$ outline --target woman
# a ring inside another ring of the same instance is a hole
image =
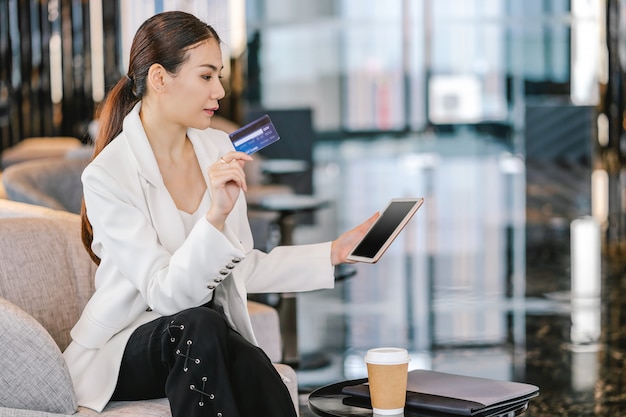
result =
[[[80,405],[101,411],[109,400],[132,400],[168,397],[173,416],[295,416],[295,411],[287,389],[269,359],[256,344],[246,306],[247,293],[305,291],[333,286],[333,266],[345,262],[347,254],[376,216],[332,242],[313,245],[279,247],[267,254],[253,250],[252,236],[246,215],[244,165],[253,158],[234,149],[225,133],[208,128],[224,92],[220,79],[222,60],[219,37],[211,27],[184,12],[164,12],[149,19],[138,29],[131,50],[128,74],[110,90],[102,109],[93,159],[82,175],[84,191],[83,238],[86,248],[98,266],[95,281],[96,290],[71,333],[73,341],[64,353]]]

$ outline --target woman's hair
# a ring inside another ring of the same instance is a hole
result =
[[[122,131],[124,118],[143,97],[146,91],[146,81],[150,67],[156,63],[160,64],[171,74],[176,74],[188,58],[188,49],[206,40],[214,39],[219,43],[222,42],[214,29],[191,14],[179,11],[171,11],[154,15],[143,23],[136,32],[131,48],[128,73],[109,91],[99,110],[99,130],[94,142],[95,143],[93,159]],[[92,227],[86,215],[85,203],[83,199],[81,211],[81,232],[83,244],[96,264],[101,260],[91,251],[91,245],[93,238]]]

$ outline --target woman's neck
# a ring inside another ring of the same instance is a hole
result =
[[[161,116],[151,108],[149,103],[142,103],[142,107],[140,113],[140,117],[143,127],[153,151],[158,160],[164,160],[177,161],[184,157],[187,139],[187,129],[180,125],[169,122],[167,118]]]

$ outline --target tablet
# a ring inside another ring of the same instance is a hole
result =
[[[361,240],[352,250],[346,259],[357,262],[376,263],[423,203],[423,198],[399,198],[390,200],[387,206],[375,222],[366,233]]]
[[[229,134],[232,143],[236,150],[250,155],[264,148],[280,139],[275,127],[268,115],[264,115],[259,118],[247,124],[241,128]]]

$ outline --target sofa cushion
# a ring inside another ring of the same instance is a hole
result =
[[[63,229],[66,224],[43,218],[15,218],[11,219],[0,219],[0,296],[8,300],[30,314],[47,329],[62,351],[70,342],[69,332],[78,319],[82,306],[79,306],[76,287],[77,281],[74,254],[70,247],[67,234]]]
[[[94,289],[94,278],[96,266],[87,253],[82,243],[80,225],[80,215],[61,210],[56,210],[44,207],[26,203],[7,200],[0,200],[0,219],[5,218],[27,217],[44,218],[52,220],[62,227],[65,232],[67,240],[67,250],[70,255],[70,259],[74,270],[75,285],[78,305],[80,310],[82,310],[93,293]]]
[[[170,405],[166,398],[161,399],[137,401],[111,401],[101,413],[79,406],[78,413],[71,417],[126,417],[132,416],[151,417],[171,417]]]
[[[0,407],[19,409],[26,409],[44,412],[70,414],[74,413],[77,407],[70,376],[61,352],[55,342],[44,328],[28,314],[16,306],[0,297],[0,327],[3,333],[0,342]]]
[[[281,362],[282,358],[282,343],[280,335],[280,325],[278,313],[276,309],[270,306],[254,301],[248,301],[247,305],[255,335],[259,346],[263,349],[273,363]]]

